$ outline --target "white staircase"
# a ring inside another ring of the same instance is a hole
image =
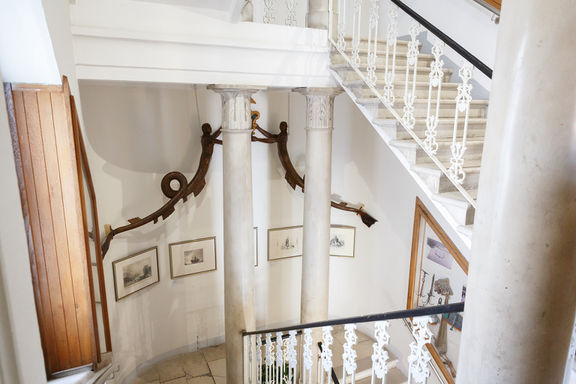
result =
[[[368,62],[369,42],[365,39],[359,39],[359,49],[360,65],[356,67],[349,63],[353,55],[353,40],[347,37],[345,51],[333,50],[331,56],[331,70],[334,77],[345,90],[389,146],[434,201],[448,217],[448,221],[454,225],[465,241],[469,243],[472,233],[475,208],[472,203],[476,201],[486,123],[487,100],[471,100],[469,104],[466,133],[466,150],[463,156],[463,170],[466,176],[459,186],[468,194],[468,198],[461,192],[451,178],[438,167],[435,160],[449,168],[453,157],[452,143],[462,140],[464,119],[459,115],[457,132],[454,136],[455,111],[457,107],[458,90],[462,83],[455,72],[444,67],[440,95],[437,100],[437,88],[430,89],[431,65],[434,61],[434,56],[428,53],[418,53],[416,75],[407,65],[407,53],[409,41],[397,39],[396,44],[393,90],[394,102],[391,107],[385,105],[380,96],[384,93],[386,68],[392,68],[392,53],[388,52],[388,65],[386,65],[387,51],[387,42],[380,40],[377,44],[375,67],[376,80],[372,88],[369,84]],[[401,120],[405,103],[404,97],[407,89],[415,95],[413,106],[414,125],[411,130],[423,143],[426,139],[427,119],[430,115],[429,98],[432,97],[432,116],[436,110],[436,101],[439,100],[437,112],[438,121],[435,138],[437,146],[434,161],[424,147],[415,141],[412,135],[404,126]],[[374,92],[374,88],[379,91],[380,95]]]

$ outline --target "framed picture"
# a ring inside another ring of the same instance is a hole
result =
[[[272,229],[268,229],[268,259],[269,261],[301,256],[303,252],[302,250],[303,228],[302,226],[294,226],[292,227],[288,227]]]
[[[407,309],[456,303],[465,300],[468,268],[468,262],[463,256],[420,200],[417,198],[416,202],[410,268],[407,304]],[[431,327],[433,334],[433,342],[427,346],[435,364],[444,377],[446,382],[451,384],[455,383],[457,373],[459,346],[463,319],[462,314],[449,314],[436,317]]]
[[[355,246],[355,238],[356,228],[349,226],[333,225],[330,229],[330,256],[350,257],[354,258]]]
[[[140,290],[159,282],[158,252],[157,247],[153,247],[140,252],[112,262],[115,287],[116,302]]]
[[[171,279],[204,272],[213,271],[217,269],[216,260],[216,248],[215,237],[210,237],[193,240],[185,241],[169,244],[170,264]]]
[[[254,265],[255,267],[258,266],[258,227],[254,227],[253,230],[254,249]]]

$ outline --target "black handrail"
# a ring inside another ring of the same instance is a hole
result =
[[[293,330],[297,330],[347,324],[354,323],[362,323],[416,317],[449,313],[464,312],[464,302],[451,304],[396,311],[381,314],[377,314],[355,317],[351,317],[332,320],[315,322],[279,328],[259,330],[255,331],[243,332],[243,336],[268,333],[285,332]]]
[[[492,79],[492,69],[485,64],[475,56],[432,24],[401,1],[399,0],[390,0],[429,31],[440,39],[454,50],[489,78]]]

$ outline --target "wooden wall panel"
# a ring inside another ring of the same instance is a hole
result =
[[[25,215],[29,218],[28,236],[32,247],[30,255],[38,316],[47,370],[49,377],[56,373],[92,363],[93,359],[92,320],[88,272],[78,175],[70,108],[70,96],[68,87],[65,81],[62,87],[48,86],[12,86],[13,113],[16,127],[12,127],[20,159],[19,170]]]

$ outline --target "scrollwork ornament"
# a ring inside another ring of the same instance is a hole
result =
[[[431,321],[431,317],[425,316],[423,317],[418,317],[413,319],[412,324],[412,334],[415,339],[410,345],[410,354],[408,357],[409,369],[408,378],[408,382],[412,384],[412,380],[418,384],[425,384],[430,374],[429,363],[432,358],[425,345],[431,342],[432,334],[428,326]]]
[[[354,0],[354,23],[353,40],[353,44],[351,58],[352,65],[358,68],[360,65],[359,46],[360,48],[360,32],[361,16],[361,12],[362,0]]]
[[[443,54],[445,44],[440,40],[438,38],[432,49],[432,53],[434,57],[434,60],[431,64],[431,69],[429,75],[431,87],[439,87],[442,81],[444,75],[443,68],[444,63],[441,57]]]
[[[265,338],[266,342],[265,351],[265,363],[267,367],[269,367],[273,364],[274,360],[274,353],[273,349],[274,347],[271,338],[271,333],[266,333]]]
[[[289,331],[289,336],[287,344],[287,359],[288,365],[290,369],[295,370],[297,365],[297,357],[296,348],[297,342],[296,335],[296,331]]]
[[[322,328],[323,336],[321,358],[321,362],[323,371],[329,373],[331,372],[333,366],[332,357],[333,354],[330,348],[333,342],[333,337],[331,333],[333,329],[333,326],[327,326]]]
[[[303,350],[303,359],[304,377],[303,383],[309,382],[309,380],[306,380],[312,368],[313,362],[311,346],[312,344],[312,330],[309,328],[303,330],[304,341]],[[308,375],[307,374],[308,371]]]
[[[467,149],[464,143],[451,143],[451,157],[450,161],[451,165],[448,171],[452,179],[459,184],[462,184],[465,179],[466,175],[465,171],[463,169],[464,159],[464,155]]]
[[[264,15],[263,20],[264,24],[273,24],[275,21],[275,17],[274,13],[275,9],[275,0],[264,0]]]
[[[291,26],[295,26],[297,21],[296,18],[296,10],[297,4],[296,0],[286,0],[287,13],[286,24],[286,25]]]
[[[416,23],[412,23],[409,29],[409,33],[412,39],[408,42],[407,61],[407,65],[412,66],[416,65],[417,60],[419,52],[419,42],[417,38],[420,33],[422,32],[422,28],[420,24]]]
[[[412,91],[407,91],[404,97],[404,104],[403,110],[404,114],[403,115],[402,120],[406,127],[413,130],[415,124],[414,109],[415,96]]]
[[[356,328],[356,324],[347,324],[344,326],[345,330],[345,338],[346,342],[343,347],[344,351],[342,357],[343,355],[343,375],[352,375],[356,371],[357,367],[356,359],[357,357],[357,353],[353,348],[357,341],[357,336],[355,332]]]
[[[377,80],[376,73],[377,45],[377,35],[379,15],[379,0],[371,0],[370,16],[369,21],[369,36],[368,45],[367,68],[367,81],[369,85],[374,86]]]
[[[436,139],[439,120],[437,116],[431,115],[426,118],[426,127],[424,145],[426,149],[429,153],[435,154],[437,153],[439,146]]]
[[[389,358],[389,355],[385,348],[386,345],[388,345],[390,337],[388,330],[390,324],[389,321],[379,321],[375,323],[375,335],[376,341],[373,345],[373,352],[372,356],[373,368],[373,375],[380,379],[384,379],[384,378],[388,372],[387,362]]]
[[[456,98],[457,109],[459,112],[463,112],[467,111],[469,107],[472,100],[471,92],[472,90],[472,84],[469,83],[472,77],[472,73],[473,69],[472,65],[467,63],[462,66],[459,70],[459,75],[462,81],[462,83],[458,85],[458,90]]]

